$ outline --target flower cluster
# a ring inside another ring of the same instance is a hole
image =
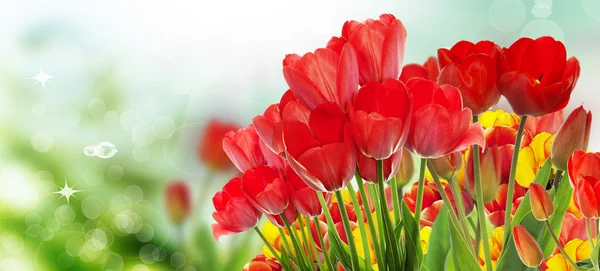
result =
[[[289,54],[283,59],[283,75],[289,87],[277,103],[270,106],[247,127],[226,133],[222,142],[224,152],[241,174],[231,180],[214,196],[213,237],[255,230],[265,243],[264,252],[246,265],[245,270],[418,270],[443,265],[452,253],[454,270],[513,270],[524,266],[549,270],[582,269],[575,262],[589,257],[597,232],[594,221],[600,216],[600,153],[586,153],[592,115],[581,106],[564,119],[563,112],[580,75],[579,61],[574,57],[568,58],[563,43],[550,37],[522,38],[505,48],[491,41],[460,41],[449,49],[442,48],[422,65],[403,63],[407,32],[401,21],[388,13],[376,19],[345,22],[340,37],[333,37],[324,47],[303,55]],[[491,109],[502,97],[507,100],[514,113]],[[269,220],[260,228],[259,223],[263,215]],[[488,233],[488,223],[496,229]],[[413,175],[419,176],[412,186]]]

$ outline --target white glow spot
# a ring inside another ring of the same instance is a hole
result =
[[[40,66],[40,70],[36,76],[29,78],[35,80],[41,84],[42,84],[43,88],[44,89],[45,89],[45,85],[47,81],[48,83],[50,79],[55,77],[43,71],[43,69],[41,65]]]

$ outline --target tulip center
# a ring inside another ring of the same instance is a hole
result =
[[[541,81],[543,77],[543,74],[541,74],[539,78],[539,79],[536,80],[536,84],[541,84]]]

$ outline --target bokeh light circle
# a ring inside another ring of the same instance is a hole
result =
[[[122,257],[120,255],[113,252],[110,252],[103,256],[102,261],[101,259],[102,269],[104,270],[108,270],[119,271],[123,270],[124,265],[124,261]]]
[[[85,244],[83,239],[82,238],[77,236],[74,236],[70,238],[65,242],[65,251],[70,255],[74,257],[79,257],[82,253],[82,249],[84,245]]]
[[[197,150],[200,136],[206,124],[202,122],[195,122],[182,125],[172,132],[168,139],[165,140],[163,148],[163,153],[168,164],[179,172],[198,177],[207,175],[198,159]]]
[[[96,219],[100,217],[104,212],[105,205],[103,201],[100,197],[93,195],[87,197],[82,201],[81,205],[81,209],[83,213],[87,218],[92,219]]]
[[[141,201],[144,197],[144,193],[142,188],[136,185],[130,185],[125,189],[124,194],[131,202],[136,203]]]
[[[97,186],[101,184],[104,180],[104,172],[102,168],[98,166],[91,166],[86,169],[84,173],[83,178],[86,183],[87,184],[91,186]]]
[[[132,271],[151,271],[151,269],[149,269],[146,265],[142,264],[137,264],[139,265],[135,265],[131,270]]]
[[[24,247],[24,243],[23,239],[19,236],[11,232],[6,232],[0,236],[0,242],[5,251],[9,254],[16,255],[20,254],[23,251]]]
[[[184,266],[187,260],[185,255],[181,252],[176,252],[172,254],[170,260],[171,265],[176,268],[180,268]]]
[[[138,147],[147,146],[153,143],[155,139],[155,133],[151,126],[147,125],[145,125],[139,124],[141,125],[136,125],[132,130],[132,135],[131,133],[133,145],[138,146]]]
[[[162,117],[157,118],[154,123],[152,127],[155,134],[157,138],[162,139],[168,139],[175,129],[176,128],[175,123],[170,117],[164,116],[160,116]]]
[[[595,20],[599,22],[600,22],[600,1],[596,0],[582,0],[582,4],[586,13]]]
[[[136,232],[136,238],[141,242],[147,242],[151,241],[154,236],[154,230],[152,226],[148,224],[144,224],[141,229],[137,234]]]
[[[29,214],[25,217],[25,220],[26,224],[31,225],[39,225],[41,222],[41,217],[38,213],[34,212],[33,212]]]
[[[531,13],[535,16],[533,17],[539,18],[541,19],[546,18],[551,15],[552,11],[551,10],[551,5],[541,4],[535,4],[531,11]]]
[[[119,125],[120,119],[120,117],[118,113],[114,111],[107,111],[104,115],[104,121],[107,125],[114,126]]]
[[[53,137],[47,133],[42,132],[34,135],[31,138],[31,142],[32,146],[36,151],[44,153],[49,151],[53,148],[54,144]]]
[[[148,160],[150,155],[149,150],[145,147],[135,146],[137,147],[132,148],[132,156],[134,160],[141,163],[142,162],[144,162]]]
[[[151,264],[155,262],[156,261],[153,255],[155,251],[159,251],[157,247],[151,244],[146,244],[140,249],[139,253],[139,257],[142,262],[147,264]]]
[[[119,122],[122,129],[129,132],[135,127],[137,121],[136,116],[136,114],[134,110],[127,110],[122,113],[120,117],[120,121]]]
[[[55,218],[58,223],[62,225],[67,225],[73,222],[75,215],[73,208],[68,205],[63,205],[59,207],[58,207],[55,212]]]
[[[64,268],[69,268],[74,265],[74,260],[73,256],[72,256],[67,253],[61,253],[58,257],[57,262],[59,267]]]
[[[106,105],[105,101],[99,98],[95,98],[91,100],[90,100],[88,104],[88,112],[93,116],[101,116],[105,114],[106,110]]]
[[[564,41],[564,34],[561,28],[554,22],[550,20],[542,19],[538,19],[530,22],[524,27],[521,33],[521,37],[529,37],[534,39],[543,36],[551,36],[558,40]]]
[[[123,176],[124,172],[123,168],[119,165],[113,165],[109,167],[108,172],[108,176],[113,180],[120,180]]]
[[[526,17],[526,8],[524,4],[521,0],[494,0],[491,5],[489,9],[489,18],[492,25],[497,29],[503,32],[510,32],[518,30],[525,21]]]

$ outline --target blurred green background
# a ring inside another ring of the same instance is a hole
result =
[[[258,238],[250,234],[226,237],[217,245],[210,233],[212,205],[210,198],[235,172],[210,174],[197,158],[197,142],[207,120],[214,118],[232,121],[244,127],[287,89],[281,73],[281,61],[286,53],[303,53],[325,45],[329,38],[340,33],[343,22],[350,19],[362,20],[390,12],[402,20],[408,30],[405,63],[422,62],[440,47],[449,47],[459,40],[491,39],[505,47],[520,36],[551,35],[565,43],[569,54],[579,57],[583,71],[567,111],[583,103],[588,109],[599,110],[597,76],[600,72],[600,0],[559,0],[349,1],[113,1],[14,1],[2,3],[0,17],[0,270],[228,270],[238,270],[261,250]],[[193,189],[194,215],[181,229],[173,228],[166,218],[163,197],[164,184],[175,179],[186,180]],[[101,142],[112,142],[118,152],[111,158],[87,157],[82,150]],[[57,193],[66,183],[78,192],[68,201]],[[43,85],[32,79],[41,69],[53,77]],[[592,136],[597,138],[599,130],[596,119]],[[600,142],[592,139],[591,148],[597,150]],[[507,108],[503,101],[498,107]]]

